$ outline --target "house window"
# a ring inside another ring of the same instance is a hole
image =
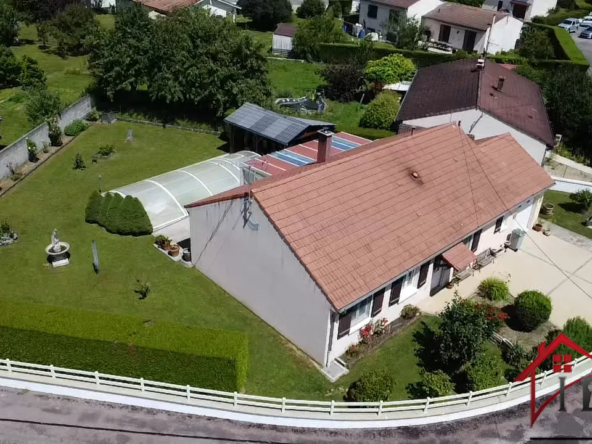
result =
[[[503,0],[499,0],[498,2],[497,9],[499,12],[503,7],[503,2],[504,4]]]
[[[399,278],[398,280],[394,281],[391,285],[391,291],[389,299],[389,307],[398,303],[399,303],[404,278]]]
[[[372,317],[374,317],[378,315],[382,310],[383,300],[384,298],[385,288],[382,288],[373,295],[372,312]]]
[[[376,19],[377,17],[377,13],[378,9],[377,6],[373,5],[368,5],[368,13],[367,11],[368,18],[371,18]]]
[[[440,25],[439,41],[442,42],[448,43],[449,41],[451,31],[451,27],[447,25]]]
[[[472,242],[472,235],[471,235],[467,237],[463,240],[464,245],[468,248],[469,248]]]
[[[424,263],[420,268],[418,282],[417,287],[420,288],[425,284],[427,280],[427,276],[429,271],[430,261]]]
[[[351,312],[351,324],[355,326],[357,324],[364,321],[370,317],[371,310],[372,306],[372,302],[373,298],[369,297],[352,307]]]
[[[479,230],[473,234],[473,238],[471,247],[471,251],[476,252],[478,249],[480,238],[482,230]]]
[[[494,233],[498,233],[501,231],[503,223],[504,217],[502,216],[496,220],[495,226]]]

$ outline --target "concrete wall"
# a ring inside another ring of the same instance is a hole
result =
[[[416,305],[422,300],[430,296],[431,284],[435,256],[429,259],[430,265],[426,282],[422,287],[418,289],[413,287],[406,292],[402,291],[399,303],[389,307],[389,302],[392,282],[409,272],[409,270],[388,282],[383,288],[386,288],[383,300],[382,311],[375,317],[370,317],[352,328],[349,334],[337,340],[338,326],[338,318],[334,324],[332,342],[332,349],[329,356],[330,361],[344,354],[349,346],[360,341],[359,330],[370,322],[373,323],[385,317],[389,323],[400,317],[400,313],[405,305]],[[502,247],[514,229],[519,228],[525,228],[530,229],[538,212],[533,211],[536,207],[540,208],[542,194],[531,198],[504,214],[504,221],[500,232],[495,233],[495,219],[483,227],[477,251],[477,255],[491,248],[498,249]],[[516,221],[517,214],[524,210],[523,214],[528,220],[528,227],[524,227]],[[419,269],[422,264],[418,264],[415,271],[414,282],[417,286]],[[453,273],[451,269],[450,274],[451,279]]]
[[[578,191],[583,189],[587,189],[592,192],[592,183],[590,182],[553,177],[555,184],[551,189],[555,191],[559,191],[569,193],[574,193]]]
[[[201,271],[319,363],[325,364],[329,330],[330,304],[295,256],[279,235],[255,201],[252,202],[250,222],[245,225],[242,214],[244,199],[234,200],[190,209],[192,263]]]
[[[443,124],[461,121],[461,128],[468,134],[474,135],[476,140],[484,138],[503,134],[510,133],[523,148],[541,165],[545,156],[546,150],[545,144],[514,128],[479,110],[476,109],[443,115],[405,121],[404,123],[413,126],[420,128],[429,128]]]
[[[0,151],[0,179],[9,176],[11,173],[8,166],[11,162],[13,167],[17,168],[25,164],[28,160],[27,138],[36,143],[38,149],[42,149],[44,141],[49,143],[48,127],[47,123],[43,123],[10,145]],[[62,130],[73,121],[77,119],[83,119],[92,109],[91,99],[87,95],[67,108],[61,113],[58,124]]]
[[[523,22],[510,16],[508,16],[503,19],[495,23],[490,32],[491,34],[487,50],[488,54],[495,54],[504,51],[508,51],[515,49],[517,41],[519,40],[521,32],[523,26]]]
[[[272,53],[286,54],[291,52],[293,48],[293,39],[292,37],[276,35],[274,33],[272,43]]]
[[[467,29],[456,26],[450,25],[428,18],[423,18],[422,23],[429,28],[431,34],[430,39],[437,42],[439,41],[440,29],[441,26],[450,26],[451,30],[448,42],[443,42],[456,49],[462,49],[463,47],[465,32]],[[473,50],[476,52],[480,52],[484,51],[486,40],[486,33],[482,31],[475,31],[476,35],[475,44]]]

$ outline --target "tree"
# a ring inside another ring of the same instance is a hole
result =
[[[552,44],[546,29],[541,29],[526,25],[521,32],[521,44],[519,50],[519,54],[523,57],[525,57],[531,60],[542,60],[553,59],[555,55]]]
[[[18,26],[17,14],[13,7],[6,2],[0,2],[0,45],[10,46],[14,44],[17,38]]]
[[[324,89],[327,97],[331,99],[343,102],[349,102],[355,99],[355,95],[359,89],[363,82],[363,76],[364,74],[363,67],[351,60],[343,64],[327,64],[320,74],[327,84]]]
[[[501,385],[507,383],[503,377],[503,361],[499,356],[491,353],[482,353],[469,365],[466,371],[468,389],[472,391],[477,391]]]
[[[387,130],[391,129],[395,118],[399,110],[399,99],[396,94],[389,92],[383,92],[377,96],[374,100],[367,105],[360,120],[360,126],[366,128],[370,128]]]
[[[306,19],[323,15],[325,12],[325,5],[322,0],[304,0],[300,7],[297,10],[297,15],[299,18]]]
[[[86,40],[99,30],[99,24],[92,10],[80,4],[74,4],[66,7],[66,9],[55,17],[51,22],[50,33],[58,42],[58,51],[62,56],[69,55],[80,55],[90,52]]]
[[[581,205],[584,210],[587,211],[592,207],[592,192],[587,189],[582,189],[574,193],[570,194],[570,199],[577,203]]]
[[[21,20],[28,24],[45,22],[51,19],[65,9],[68,5],[80,3],[80,0],[9,0],[14,8],[17,12]]]
[[[291,17],[292,11],[291,3],[287,0],[238,0],[238,6],[242,8],[241,12],[246,17],[250,18],[254,27],[261,30],[272,30],[280,23],[289,21]]]
[[[261,53],[261,46],[232,23],[212,17],[206,10],[185,9],[180,11],[172,17],[159,20],[155,22],[155,35],[153,39],[148,77],[148,90],[152,99],[166,102],[197,106],[221,116],[227,109],[240,107],[245,101],[260,104],[266,104],[271,94],[267,72],[267,61]]]
[[[452,394],[454,387],[448,375],[440,369],[433,372],[428,372],[424,369],[420,369],[420,376],[421,380],[417,383],[410,385],[411,392],[415,396],[422,398],[430,397],[431,398],[447,396]]]
[[[547,73],[543,91],[547,109],[553,128],[554,132],[561,134],[566,145],[576,154],[581,155],[588,160],[592,159],[592,79],[582,70],[572,67],[558,67]]]
[[[368,81],[382,85],[396,83],[406,79],[408,77],[416,70],[416,67],[412,60],[406,58],[399,54],[393,54],[380,59],[368,62],[365,72],[365,76]]]
[[[397,48],[409,50],[416,50],[423,37],[430,29],[423,25],[415,18],[409,18],[404,14],[394,14],[389,19],[385,26],[387,34],[387,40],[391,41]]]
[[[19,78],[21,71],[21,66],[11,50],[5,46],[0,46],[0,89],[9,88],[19,85]]]
[[[33,125],[37,125],[59,114],[62,108],[62,103],[58,94],[43,88],[35,88],[29,92],[28,99],[26,103],[26,112],[29,120]]]
[[[293,46],[295,57],[309,61],[320,61],[320,43],[337,43],[345,41],[346,35],[334,18],[332,11],[328,11],[325,15],[301,22],[297,26],[297,31],[293,40]]]
[[[44,71],[39,66],[38,61],[25,55],[22,59],[19,80],[21,87],[26,90],[37,88],[46,88],[46,79]]]
[[[154,37],[154,21],[148,17],[148,11],[139,4],[133,3],[119,10],[115,18],[115,26],[113,30],[104,32],[99,35],[90,55],[89,66],[99,88],[112,99],[117,91],[136,91],[138,87],[147,83],[150,64],[150,54]]]
[[[437,340],[439,347],[440,356],[443,362],[450,370],[455,371],[474,359],[482,349],[485,342],[490,339],[495,331],[495,324],[489,321],[484,310],[480,310],[474,302],[464,299],[455,298],[440,315],[442,320]]]
[[[42,48],[46,48],[48,45],[49,38],[50,34],[50,26],[48,22],[42,22],[37,25],[37,30],[38,40]]]

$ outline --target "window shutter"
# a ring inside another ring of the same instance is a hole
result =
[[[473,238],[471,249],[474,252],[476,252],[478,248],[479,244],[479,242],[482,230],[478,230],[478,231],[474,233]]]
[[[389,300],[389,306],[391,306],[399,302],[404,277],[403,277],[392,283],[391,290],[391,292]]]
[[[372,317],[377,316],[382,310],[383,301],[384,297],[385,289],[383,288],[375,293],[373,297]]]
[[[501,229],[503,222],[504,217],[503,216],[499,218],[496,221],[494,232],[495,233],[497,233],[501,231]]]
[[[339,339],[349,334],[351,323],[351,313],[349,310],[348,312],[341,314],[340,313],[337,339]]]
[[[430,264],[429,260],[428,262],[424,263],[420,268],[418,284],[418,288],[422,287],[426,282]]]

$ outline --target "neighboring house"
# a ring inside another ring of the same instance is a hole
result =
[[[360,5],[359,19],[366,32],[378,32],[387,33],[389,20],[393,20],[402,15],[419,20],[421,20],[422,16],[442,3],[440,0],[361,0]]]
[[[330,156],[331,133],[320,132],[317,162],[262,179],[187,206],[190,215],[192,263],[207,276],[240,301],[321,365],[328,365],[359,340],[359,330],[366,324],[386,318],[390,322],[398,318],[404,305],[414,304],[436,292],[450,281],[454,269],[463,270],[482,253],[500,249],[515,228],[528,229],[534,222],[545,190],[554,184],[552,179],[521,147],[511,135],[507,134],[476,143],[455,124],[415,132],[411,135],[378,140],[350,151]]]
[[[544,16],[548,15],[550,9],[554,9],[557,5],[557,0],[485,0],[482,8],[497,11],[508,11],[513,17],[529,21],[532,17],[539,16]]]
[[[153,18],[159,15],[168,15],[181,8],[190,7],[202,8],[208,10],[212,16],[225,17],[230,16],[234,20],[236,19],[237,11],[241,9],[231,0],[132,0],[144,5],[155,13],[151,15]]]
[[[428,128],[452,122],[459,122],[466,133],[477,140],[506,133],[510,133],[523,148],[542,166],[547,148],[553,148],[555,142],[540,89],[535,83],[500,65],[489,61],[479,61],[475,59],[466,59],[432,66],[419,69],[403,100],[396,121],[400,133],[410,128]]]
[[[495,54],[502,51],[508,51],[514,49],[521,33],[523,22],[513,17],[507,13],[497,12],[455,3],[444,3],[423,16],[422,23],[430,30],[430,40],[445,44],[454,49],[471,52]]]
[[[297,30],[296,26],[290,24],[284,23],[280,23],[277,27],[273,34],[272,45],[272,54],[284,54],[286,55],[291,53],[293,49],[293,38]]]
[[[233,113],[224,119],[227,129],[229,138],[230,152],[236,152],[245,149],[251,150],[259,154],[266,154],[316,138],[318,130],[322,129],[335,130],[335,124],[319,121],[283,115],[260,107],[254,104],[246,103]]]

